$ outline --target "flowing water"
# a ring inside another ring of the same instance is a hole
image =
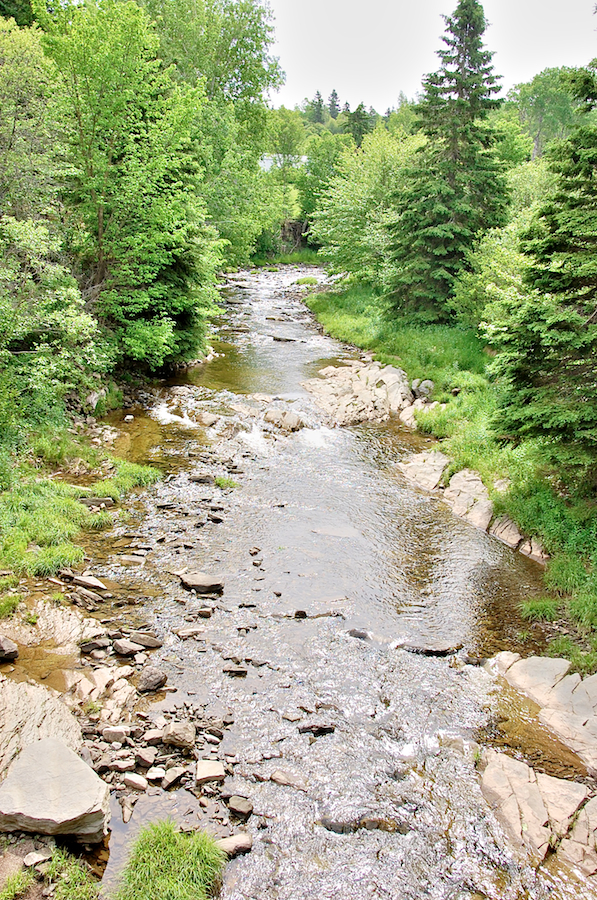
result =
[[[486,672],[455,657],[435,658],[395,649],[395,641],[461,643],[470,656],[488,656],[502,649],[541,650],[544,634],[518,619],[519,602],[541,590],[539,567],[453,515],[444,503],[407,483],[396,465],[405,454],[431,445],[429,440],[404,429],[397,421],[331,429],[300,384],[324,366],[356,353],[321,334],[292,285],[305,271],[285,268],[279,272],[239,275],[223,294],[225,310],[215,343],[217,358],[155,392],[155,401],[124,425],[117,449],[134,460],[161,465],[170,477],[131,504],[128,528],[153,547],[142,570],[116,566],[119,531],[93,540],[92,554],[100,572],[144,602],[130,611],[129,621],[146,621],[168,637],[156,655],[176,689],[157,708],[180,709],[185,702],[212,714],[231,710],[235,718],[218,751],[235,764],[231,787],[254,802],[253,851],[227,866],[222,900],[308,900],[532,898],[579,896],[573,875],[548,865],[539,873],[515,860],[480,793],[477,742],[502,746],[551,774],[582,777],[573,760],[536,722],[536,709],[495,684]],[[226,591],[206,625],[205,641],[179,641],[172,632],[183,625],[194,602],[171,573],[185,568],[225,574]],[[127,844],[140,825],[167,808],[151,798],[140,802],[128,827],[114,822],[107,884],[121,864]],[[286,437],[264,422],[263,412],[271,406],[296,410],[307,427]],[[189,474],[205,470],[208,459],[212,471],[234,479],[238,487],[224,491],[189,481]],[[230,678],[222,669],[229,657],[248,662],[246,678]],[[170,810],[194,818],[193,798],[179,791]],[[200,502],[212,502],[216,520],[196,527]],[[222,416],[212,429],[195,424],[200,411]],[[298,729],[314,725],[334,726],[334,731],[318,737]],[[287,787],[268,780],[275,770],[283,770],[293,783]]]

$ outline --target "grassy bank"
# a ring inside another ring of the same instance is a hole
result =
[[[152,468],[136,465],[123,460],[113,459],[83,438],[73,439],[65,427],[52,433],[32,434],[28,441],[12,453],[4,480],[4,489],[0,491],[0,568],[18,575],[42,576],[54,574],[60,567],[78,565],[83,562],[83,549],[75,542],[81,530],[98,530],[112,524],[112,516],[104,511],[93,513],[78,499],[85,496],[99,495],[117,500],[136,487],[151,484],[160,477],[160,473]],[[97,479],[84,487],[69,483],[68,468],[73,462],[84,465]]]
[[[453,460],[446,477],[466,467],[478,471],[490,493],[497,514],[509,515],[526,535],[537,538],[552,557],[545,571],[546,597],[523,604],[523,615],[531,621],[565,621],[571,633],[553,642],[551,651],[571,658],[576,668],[584,673],[597,671],[597,500],[571,496],[561,485],[557,472],[547,464],[549,456],[540,441],[526,441],[516,446],[498,441],[490,424],[497,405],[497,388],[484,374],[489,358],[474,331],[451,326],[410,327],[399,320],[388,321],[377,298],[363,286],[353,286],[344,291],[312,295],[307,302],[327,332],[337,338],[373,352],[380,361],[402,367],[411,378],[430,378],[435,384],[433,398],[447,404],[445,408],[417,414],[418,428],[443,440],[442,450]],[[510,486],[506,493],[496,490],[495,483],[506,478]]]

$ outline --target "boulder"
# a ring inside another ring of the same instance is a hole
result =
[[[19,654],[17,643],[2,635],[0,635],[0,661],[11,661],[17,658]]]
[[[113,646],[116,653],[122,656],[133,656],[138,653],[143,651],[143,646],[125,638],[115,640]]]
[[[237,816],[243,818],[247,818],[253,813],[253,804],[246,798],[234,794],[228,801],[228,806],[231,812]]]
[[[231,858],[242,853],[249,852],[252,848],[252,836],[248,833],[241,833],[229,837],[217,840],[216,845]]]
[[[167,790],[179,782],[186,773],[187,770],[181,766],[174,766],[166,770],[161,782],[162,789]],[[148,773],[148,780],[151,770]]]
[[[43,686],[15,682],[0,675],[0,777],[19,753],[28,745],[45,738],[58,738],[68,747],[75,751],[79,750],[82,744],[82,735],[79,723],[68,707]]]
[[[93,590],[98,590],[107,591],[107,586],[101,581],[94,576],[84,575],[75,575],[72,579],[73,583],[76,585]]]
[[[196,730],[194,724],[188,721],[174,721],[167,724],[164,728],[162,734],[162,742],[166,745],[177,747],[183,749],[191,749],[194,747],[196,738]]]
[[[146,632],[135,631],[129,635],[129,639],[133,642],[147,649],[155,649],[163,646],[163,642],[153,634]]]
[[[148,780],[144,777],[133,772],[128,772],[124,777],[124,782],[125,786],[139,792],[143,792],[147,790],[148,786]]]
[[[403,463],[399,463],[399,468],[407,478],[426,490],[434,490],[439,484],[444,471],[450,461],[449,458],[439,451],[433,451],[429,452],[423,452],[415,455]]]
[[[443,497],[452,507],[454,513],[484,531],[489,527],[493,513],[493,505],[489,498],[488,492],[477,472],[465,469],[453,475]]]
[[[189,590],[194,590],[198,593],[222,593],[224,589],[224,580],[219,576],[211,576],[199,572],[194,573],[187,573],[180,576],[182,585]]]
[[[589,876],[597,874],[597,798],[592,798],[580,812],[571,832],[561,843],[557,853],[559,857],[578,866],[585,875]]]
[[[100,842],[106,833],[110,815],[109,788],[85,762],[57,738],[47,738],[27,746],[12,764],[4,781],[0,787],[0,831],[22,831],[53,835],[73,835],[87,843]]]
[[[156,667],[152,666],[145,666],[141,671],[138,682],[138,690],[141,694],[159,690],[167,683],[167,675],[163,671]]]

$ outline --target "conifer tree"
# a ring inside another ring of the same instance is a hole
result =
[[[338,116],[340,112],[339,98],[337,93],[335,89],[333,89],[330,95],[328,102],[328,108],[331,118],[335,120]]]
[[[455,280],[466,264],[467,254],[486,230],[504,223],[507,204],[507,190],[500,163],[494,152],[495,136],[487,121],[488,113],[500,105],[494,96],[499,90],[491,62],[492,54],[485,49],[482,40],[486,25],[483,9],[478,0],[460,0],[453,16],[446,17],[445,49],[438,51],[442,66],[424,79],[424,95],[416,109],[419,125],[428,140],[411,172],[407,190],[395,198],[398,214],[391,228],[396,269],[393,298],[395,308],[413,313],[422,321],[440,321],[449,318],[449,299]]]
[[[323,111],[324,107],[322,95],[321,95],[320,91],[317,91],[314,98],[312,102],[312,108],[313,122],[318,123],[323,123],[324,119]]]
[[[502,319],[497,321],[495,345],[499,353],[494,366],[504,385],[502,401],[497,420],[501,432],[517,437],[543,437],[560,467],[576,474],[577,488],[582,481],[585,490],[597,490],[597,287],[597,127],[591,119],[584,117],[566,141],[553,145],[546,153],[557,179],[555,191],[524,238],[522,247],[531,262],[526,277],[528,295],[521,301],[502,305]],[[588,69],[580,71],[573,80],[576,96],[588,113],[597,106],[597,63],[596,59]]]

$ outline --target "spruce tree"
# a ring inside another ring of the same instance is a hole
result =
[[[455,280],[466,265],[467,256],[477,240],[486,230],[504,223],[507,204],[507,191],[501,165],[494,152],[495,137],[487,120],[488,113],[500,105],[494,95],[499,91],[491,62],[492,54],[485,49],[482,40],[486,25],[483,8],[477,0],[460,0],[452,17],[445,17],[446,32],[442,39],[446,47],[438,52],[442,66],[423,81],[424,95],[416,109],[419,126],[428,139],[411,172],[407,190],[395,198],[398,216],[391,228],[394,259],[396,270],[393,286],[394,308],[416,315],[421,321],[440,321],[449,318],[449,300]]]
[[[324,107],[322,95],[321,95],[320,91],[317,91],[314,98],[312,102],[312,107],[313,123],[323,123],[324,119],[323,111]]]
[[[597,490],[597,298],[597,127],[591,119],[585,117],[567,140],[553,145],[546,153],[557,180],[555,191],[524,238],[522,246],[530,262],[526,277],[528,294],[524,301],[511,304],[496,331],[498,355],[494,365],[504,384],[502,403],[496,420],[501,432],[517,437],[530,436],[545,438],[560,468],[576,473],[577,488],[582,480],[585,490]],[[576,97],[589,112],[597,106],[597,59],[589,69],[579,72],[574,80]]]
[[[328,102],[328,108],[331,118],[335,120],[338,116],[340,112],[339,99],[338,95],[335,89],[333,89],[330,95]]]

